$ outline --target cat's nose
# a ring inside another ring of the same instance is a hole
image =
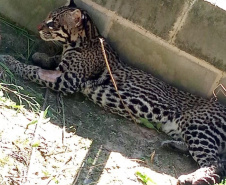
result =
[[[43,26],[43,23],[41,23],[38,25],[37,26],[38,31],[42,30]]]

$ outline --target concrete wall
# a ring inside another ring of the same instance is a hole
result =
[[[0,0],[0,14],[25,27],[30,30],[34,31],[37,33],[36,29],[39,22],[45,18],[50,11],[56,8],[65,4],[65,0],[34,0],[36,1],[28,0]]]
[[[226,85],[226,76],[224,71],[226,70],[226,12],[202,0],[173,0],[169,1],[165,0],[114,0],[110,1],[102,0],[76,0],[77,5],[87,10],[102,33],[119,53],[122,59],[129,63],[152,73],[156,76],[173,85],[180,88],[205,97],[210,97],[213,91],[221,81]],[[65,4],[66,0],[41,0],[37,1],[23,0],[0,0],[0,13],[7,17],[31,30],[36,32],[36,25],[47,15],[49,11],[61,5]]]

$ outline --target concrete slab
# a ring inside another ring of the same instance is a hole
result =
[[[169,1],[161,0],[156,1],[156,0],[115,0],[111,1],[101,0],[91,0],[93,1],[113,11],[114,11],[124,18],[125,18],[139,25],[157,35],[165,39],[168,39],[168,34],[177,18],[177,17],[180,12],[182,7],[183,7],[185,0],[177,1],[179,0],[173,0]]]
[[[114,47],[120,54],[120,55],[126,62],[131,64],[144,70],[150,72],[159,78],[179,88],[205,97],[209,95],[209,92],[216,80],[219,76],[220,72],[214,68],[211,68],[211,66],[203,66],[202,62],[180,50],[153,36],[152,38],[142,34],[136,31],[131,28],[126,26],[119,21],[115,21],[109,33],[109,39]]]
[[[226,41],[225,43],[226,37],[226,11],[218,8],[202,0],[198,0],[191,10],[185,24],[177,36],[176,41],[176,45],[183,50],[196,56],[208,62],[218,68],[225,71],[226,69]]]

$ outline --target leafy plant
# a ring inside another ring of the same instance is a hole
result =
[[[32,145],[32,147],[39,147],[40,145],[40,141],[38,140],[39,141],[35,141]]]
[[[34,124],[38,123],[38,120],[34,120],[30,122],[26,127],[27,130],[30,125],[34,125]]]
[[[160,132],[162,125],[162,123],[154,123],[150,122],[146,119],[144,118],[140,118],[141,123],[143,124],[148,128],[156,130],[158,132]]]
[[[49,177],[50,175],[51,174],[47,171],[43,171],[42,169],[42,173],[43,173],[45,177]]]
[[[9,163],[9,157],[7,156],[0,158],[0,167],[4,167],[5,165]]]
[[[48,111],[48,110],[50,106],[48,106],[45,110],[43,114],[43,118],[45,119],[47,115]]]
[[[157,183],[155,182],[149,177],[147,175],[140,172],[136,172],[136,175],[140,181],[141,180],[145,185],[157,185]]]

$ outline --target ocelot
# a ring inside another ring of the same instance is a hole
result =
[[[178,184],[190,184],[197,185],[218,183],[225,175],[225,165],[224,154],[226,150],[226,107],[217,102],[204,99],[186,92],[181,91],[157,79],[150,74],[128,66],[121,61],[116,53],[107,42],[104,42],[105,51],[115,80],[116,80],[119,92],[124,102],[138,123],[141,117],[152,122],[162,122],[162,131],[171,136],[173,140],[165,142],[162,144],[187,151],[199,165],[201,167],[193,173],[179,177]],[[111,111],[127,118],[131,118],[120,100],[118,95],[114,87],[105,62],[100,43],[100,38],[102,38],[87,12],[77,7],[72,0],[69,5],[61,7],[51,12],[48,16],[38,27],[39,32],[42,39],[48,41],[58,41],[62,43],[64,47],[63,52],[61,57],[55,57],[60,59],[58,66],[53,70],[47,70],[37,66],[24,64],[16,60],[11,56],[3,55],[0,58],[13,72],[24,78],[65,94],[74,93],[80,91],[97,104]]]

